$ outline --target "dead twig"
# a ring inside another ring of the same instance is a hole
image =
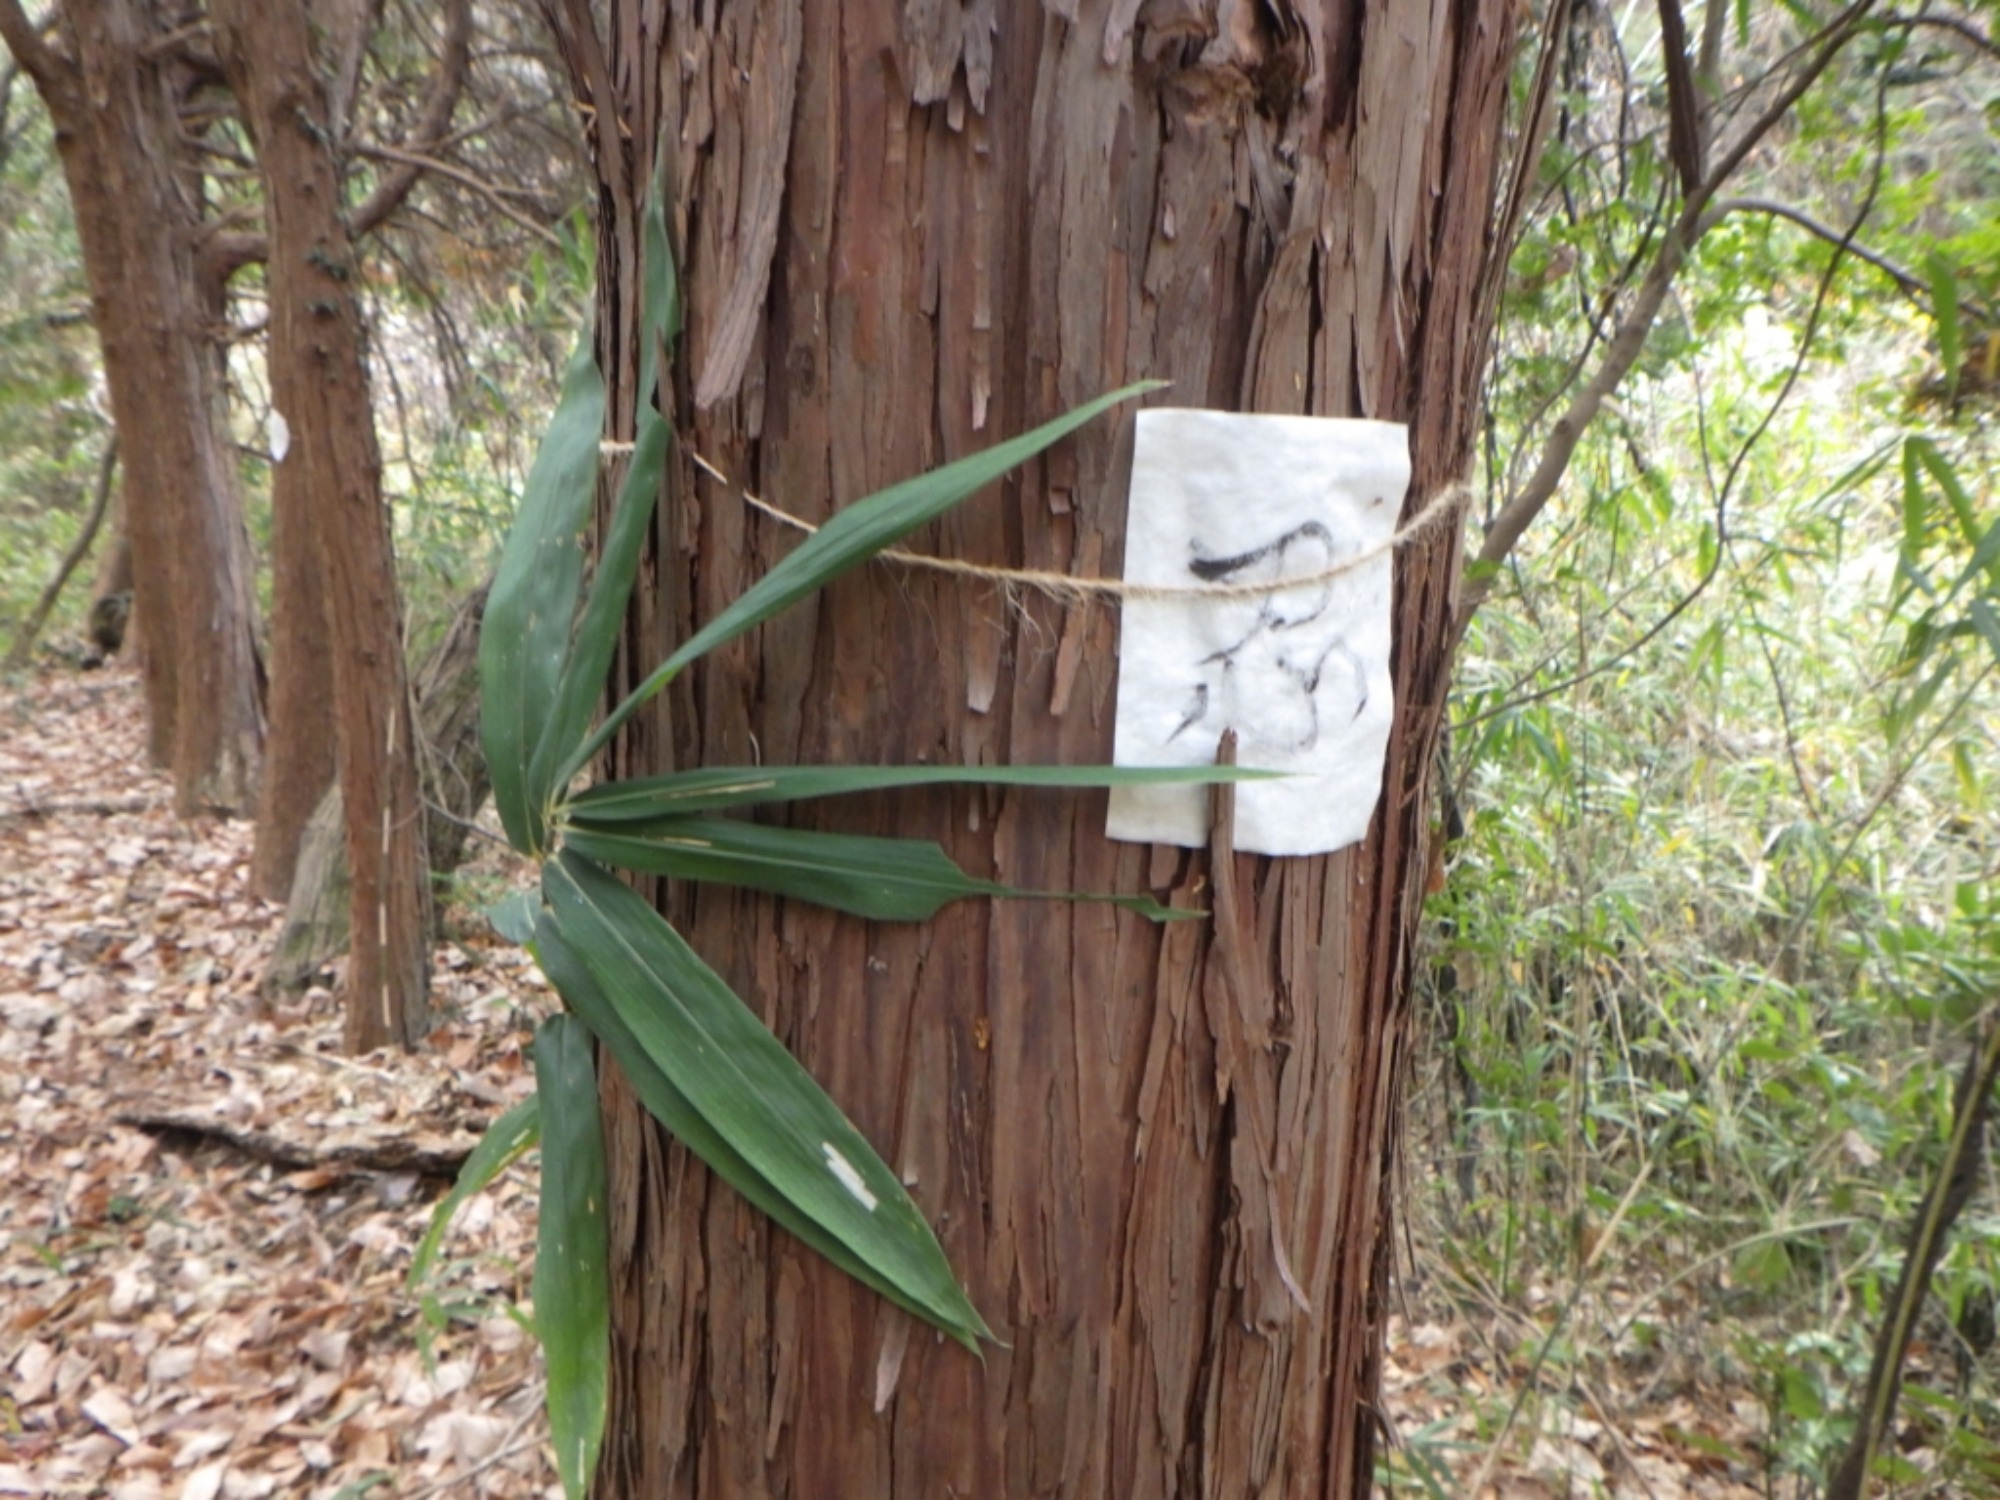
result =
[[[186,1135],[217,1141],[255,1159],[293,1171],[334,1168],[397,1173],[410,1172],[441,1178],[455,1178],[473,1149],[470,1141],[463,1147],[430,1147],[402,1138],[317,1144],[302,1142],[267,1131],[241,1127],[196,1110],[143,1103],[114,1111],[114,1121],[156,1135]],[[487,1122],[466,1122],[475,1140]]]

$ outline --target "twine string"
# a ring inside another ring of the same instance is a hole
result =
[[[979,579],[1009,589],[1030,589],[1063,603],[1076,604],[1102,598],[1125,600],[1165,600],[1249,598],[1326,583],[1358,570],[1431,532],[1461,509],[1474,495],[1467,481],[1457,481],[1435,494],[1412,519],[1387,537],[1324,568],[1309,573],[1266,580],[1168,585],[1147,584],[1118,579],[1085,577],[1045,570],[999,567],[891,548],[877,554],[879,559],[944,574]],[[690,449],[688,454],[697,467],[736,492],[754,510],[810,536],[820,528],[744,490],[706,458]],[[631,445],[605,443],[605,451],[629,451]]]

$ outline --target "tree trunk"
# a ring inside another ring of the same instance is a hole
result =
[[[428,869],[433,878],[454,871],[462,860],[470,822],[477,816],[491,788],[479,735],[477,641],[487,588],[484,584],[460,605],[447,631],[416,674],[420,786],[424,803]],[[305,990],[349,946],[351,885],[345,853],[345,805],[337,784],[327,791],[304,829],[282,926],[259,988],[268,996]]]
[[[195,83],[180,51],[163,40],[182,20],[180,8],[148,0],[113,0],[63,11],[60,47],[42,42],[13,0],[0,4],[0,32],[35,81],[51,113],[91,290],[114,417],[124,442],[122,491],[126,525],[135,555],[135,612],[147,635],[143,670],[153,759],[173,770],[179,812],[242,811],[254,802],[262,745],[261,669],[255,643],[251,561],[222,407],[221,366],[197,269],[202,224],[194,174],[183,172],[178,105]]]
[[[819,827],[940,839],[967,870],[1016,886],[1170,894],[1219,916],[1160,928],[1106,908],[964,901],[924,926],[871,925],[764,898],[707,890],[676,902],[690,939],[754,1005],[907,1179],[1002,1344],[979,1361],[917,1327],[759,1219],[612,1090],[614,1408],[599,1489],[607,1495],[1365,1495],[1370,1482],[1400,1054],[1424,875],[1425,791],[1444,691],[1459,537],[1446,527],[1397,554],[1394,735],[1368,840],[1333,856],[1268,860],[1107,842],[1102,795],[939,793],[813,805]],[[1516,7],[1510,4],[1146,5],[725,4],[696,12],[615,2],[600,44],[583,0],[549,0],[601,175],[599,327],[615,413],[628,413],[635,376],[636,219],[652,141],[665,141],[689,322],[678,365],[681,447],[621,682],[785,554],[794,539],[691,466],[690,451],[810,521],[879,486],[1018,432],[1127,379],[1167,377],[1178,405],[1396,419],[1411,424],[1411,515],[1467,468],[1488,349],[1492,210]],[[619,775],[700,762],[1104,762],[1111,751],[1115,614],[874,565],[704,663],[613,749]],[[1115,572],[1123,542],[1130,421],[1100,423],[913,542],[974,563]]]
[[[294,482],[274,490],[274,501],[296,504],[291,543],[306,544],[320,577],[332,666],[333,714],[351,886],[345,1041],[350,1052],[417,1042],[426,1022],[428,885],[413,744],[411,691],[405,675],[394,565],[355,288],[358,266],[342,210],[341,180],[332,155],[325,88],[312,60],[308,20],[302,1],[216,0],[211,9],[218,51],[258,148],[269,228],[270,371],[274,404],[289,424],[293,440],[281,467],[297,465]]]
[[[322,574],[313,537],[311,501],[305,464],[280,460],[272,469],[269,732],[250,871],[251,891],[266,900],[285,901],[292,888],[308,821],[334,785],[337,772],[334,737],[327,732],[327,685],[333,678],[332,635]]]

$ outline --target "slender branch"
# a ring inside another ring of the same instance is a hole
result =
[[[17,0],[0,0],[0,39],[45,95],[58,90],[66,93],[74,88],[74,73],[67,60],[44,40],[41,34],[42,28],[30,21]]]
[[[1829,1500],[1862,1500],[1875,1455],[1887,1434],[1897,1403],[1903,1365],[1929,1285],[1949,1232],[1971,1198],[1984,1154],[1986,1123],[2000,1071],[2000,1020],[1988,1015],[1985,1036],[1974,1043],[1955,1091],[1953,1118],[1944,1158],[1908,1233],[1902,1270],[1877,1340],[1857,1405],[1860,1409],[1854,1434],[1826,1489]]]
[[[1568,23],[1570,0],[1553,0],[1544,16],[1535,73],[1527,95],[1521,132],[1507,181],[1506,197],[1494,226],[1485,284],[1480,290],[1481,326],[1493,327],[1493,316],[1524,221],[1529,196],[1537,180],[1555,112],[1551,107],[1562,37]]]
[[[1786,116],[1801,97],[1819,79],[1859,29],[1876,0],[1856,0],[1820,34],[1823,42],[1818,53],[1741,134],[1736,142],[1713,167],[1699,192],[1691,197],[1686,211],[1697,212],[1725,185],[1753,149]]]
[[[357,144],[350,147],[354,152],[397,162],[396,170],[386,176],[352,216],[349,231],[357,239],[375,230],[404,202],[419,176],[426,170],[449,170],[427,154],[448,133],[450,118],[465,76],[469,53],[470,19],[469,0],[449,0],[440,67],[412,136],[418,150]],[[207,230],[198,251],[200,274],[224,283],[244,266],[268,260],[269,238],[262,232],[226,232],[228,218]],[[2,6],[15,0],[0,0]]]
[[[1703,29],[1696,65],[1697,78],[1705,95],[1702,112],[1704,147],[1712,109],[1720,98],[1721,58],[1730,6],[1715,0],[1709,0],[1704,9]]]
[[[506,201],[508,190],[497,186],[465,169],[432,157],[391,147],[357,144],[353,149],[357,155],[406,165],[458,183],[483,198],[502,215],[557,249],[562,247],[562,240],[554,231],[528,217]]]
[[[1797,208],[1777,200],[1753,196],[1726,199],[1715,204],[1713,211],[1718,218],[1726,214],[1741,212],[1761,213],[1789,221],[1829,244],[1842,247],[1849,253],[1882,271],[1898,284],[1899,289],[1922,305],[1929,286],[1923,278],[1882,254],[1850,241],[1844,232],[1817,219]]]
[[[99,463],[90,513],[18,634],[4,663],[9,672],[25,664],[34,641],[45,624],[68,580],[93,543],[109,506],[117,459],[117,436],[114,430],[107,442]]]
[[[416,125],[402,149],[419,155],[431,152],[446,134],[467,73],[472,25],[470,0],[447,0],[439,70],[427,95]],[[350,233],[359,239],[383,223],[406,198],[425,168],[421,165],[401,160],[350,217]]]
[[[1669,154],[1684,191],[1693,193],[1703,178],[1703,149],[1700,104],[1692,61],[1689,56],[1687,27],[1678,0],[1658,0],[1661,54],[1665,72],[1669,120],[1668,124]]]
[[[1883,17],[1883,25],[1908,28],[1931,27],[1949,31],[1990,57],[2000,58],[2000,45],[1968,19],[1953,15],[1929,15],[1909,16],[1893,15]]]

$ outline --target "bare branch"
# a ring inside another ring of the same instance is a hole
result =
[[[115,428],[109,436],[99,462],[91,506],[84,523],[18,633],[4,663],[5,670],[16,670],[26,663],[34,641],[47,621],[66,583],[93,543],[109,507],[117,461],[117,436]]]
[[[467,72],[472,24],[470,0],[447,0],[439,70],[429,91],[417,123],[401,150],[418,155],[431,153],[447,132]],[[381,225],[409,194],[425,167],[403,160],[389,173],[350,218],[350,232],[359,239]],[[377,152],[392,148],[376,147]]]
[[[1904,293],[1927,308],[1928,283],[1923,278],[1882,254],[1851,241],[1844,232],[1817,219],[1797,208],[1779,201],[1755,196],[1746,196],[1719,201],[1711,209],[1714,220],[1736,212],[1759,213],[1789,221],[1825,242],[1838,246],[1888,275]]]
[[[75,73],[69,62],[43,39],[42,28],[30,21],[17,0],[0,0],[0,39],[46,97],[53,91],[71,92],[75,86]]]
[[[1553,121],[1554,81],[1570,10],[1569,0],[1553,0],[1545,12],[1538,49],[1536,70],[1528,92],[1520,135],[1507,180],[1506,198],[1493,227],[1493,245],[1478,300],[1483,326],[1493,327],[1493,316],[1526,215],[1526,205],[1536,180]]]
[[[1719,92],[1721,60],[1727,21],[1730,7],[1719,0],[1708,0],[1705,9],[1702,37],[1696,64],[1697,79],[1707,97],[1703,101],[1702,118],[1705,147],[1710,112]]]
[[[1688,43],[1688,32],[1678,0],[1658,0],[1661,50],[1665,71],[1668,106],[1669,155],[1685,192],[1693,193],[1703,178],[1703,147],[1700,124],[1700,105]]]
[[[1719,216],[1707,211],[1709,203],[1751,152],[1833,62],[1872,7],[1874,0],[1857,0],[1821,33],[1818,50],[1726,151],[1687,198],[1675,222],[1666,229],[1654,259],[1631,305],[1615,331],[1595,374],[1576,392],[1549,432],[1535,468],[1523,488],[1507,501],[1492,522],[1474,564],[1492,567],[1505,559],[1560,486],[1580,437],[1637,361],[1668,293],[1691,248]],[[1465,582],[1458,617],[1460,630],[1492,590],[1491,571]]]
[[[1949,31],[1990,57],[2000,58],[2000,47],[1989,34],[1983,32],[1969,19],[1954,15],[1929,14],[1917,16],[1891,15],[1883,18],[1883,25],[1909,28],[1930,27]]]
[[[505,217],[556,248],[561,248],[563,243],[559,235],[521,212],[506,201],[508,191],[465,169],[429,156],[389,147],[358,145],[353,149],[360,155],[400,164],[456,182],[477,194]]]

